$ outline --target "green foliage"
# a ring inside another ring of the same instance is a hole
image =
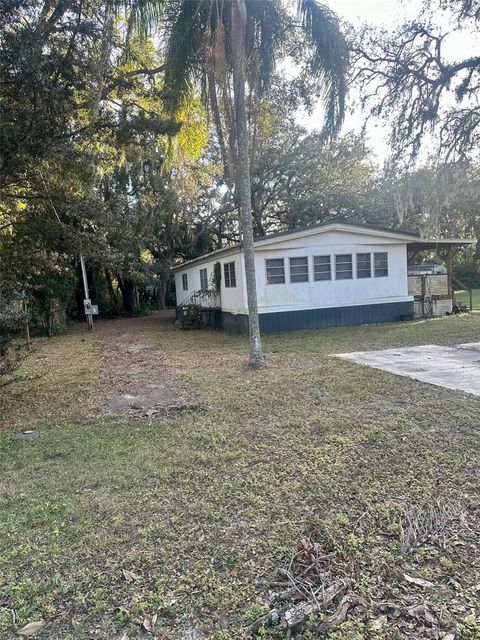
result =
[[[476,260],[471,260],[469,261],[460,263],[454,265],[453,273],[463,284],[470,288],[480,288],[480,280],[479,265]],[[454,287],[457,288],[458,286],[454,281]]]

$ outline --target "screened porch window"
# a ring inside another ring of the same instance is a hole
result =
[[[331,280],[331,262],[330,255],[323,255],[321,256],[314,256],[313,260],[314,270],[314,281],[320,281]]]
[[[182,274],[182,282],[183,290],[186,291],[188,290],[188,281],[187,274]]]
[[[279,259],[266,259],[266,272],[267,284],[274,284],[285,283],[285,274],[284,259],[283,258]]]
[[[236,281],[235,262],[224,263],[224,279],[226,288],[236,288]]]
[[[202,268],[204,269],[200,269],[200,288],[203,289],[208,289],[208,277],[207,268]]]
[[[335,256],[335,276],[337,280],[352,279],[353,275],[352,268],[352,254],[340,254]]]
[[[357,278],[371,278],[371,253],[357,253]]]
[[[290,281],[293,283],[304,282],[308,282],[309,280],[308,257],[291,257],[290,260]]]
[[[388,252],[380,252],[374,254],[374,273],[375,277],[388,277]]]

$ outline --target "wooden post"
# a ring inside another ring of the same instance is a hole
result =
[[[422,305],[422,313],[423,317],[426,317],[425,301],[426,293],[426,275],[421,275],[421,285]]]
[[[450,245],[448,248],[448,257],[447,268],[448,276],[447,274],[448,290],[449,298],[453,300],[454,295],[453,297],[452,275],[453,264],[452,255],[452,248]]]
[[[89,293],[87,276],[86,272],[85,263],[83,255],[80,255],[80,262],[81,266],[84,289],[85,300],[89,300]],[[85,311],[88,329],[89,331],[93,329],[93,318],[92,314]]]
[[[24,294],[22,302],[22,308],[25,314],[25,322],[24,326],[26,343],[27,344],[27,348],[30,352],[31,348],[31,340],[29,328],[28,312],[26,299]]]

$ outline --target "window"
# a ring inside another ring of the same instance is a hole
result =
[[[290,282],[294,283],[301,282],[308,282],[309,280],[308,257],[291,257],[290,260]]]
[[[208,289],[208,277],[207,268],[202,268],[204,269],[200,269],[200,288],[203,289]]]
[[[224,263],[224,279],[226,288],[236,288],[236,281],[235,262]]]
[[[388,253],[386,252],[374,253],[374,273],[375,277],[384,277],[388,276]]]
[[[285,283],[285,277],[284,258],[280,259],[266,259],[266,275],[268,284],[272,284]]]
[[[357,253],[357,278],[371,278],[371,253]]]
[[[182,274],[182,280],[183,290],[186,291],[188,290],[188,281],[187,274]]]
[[[352,254],[341,254],[335,256],[335,276],[337,280],[352,279]]]
[[[331,280],[331,260],[329,255],[322,256],[314,256],[313,260],[314,270],[314,280],[317,281],[327,280]]]

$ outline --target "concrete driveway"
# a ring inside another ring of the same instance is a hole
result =
[[[437,345],[425,345],[376,351],[356,352],[336,355],[340,358],[432,384],[466,392],[476,395],[480,395],[480,342],[461,344],[451,347]]]

